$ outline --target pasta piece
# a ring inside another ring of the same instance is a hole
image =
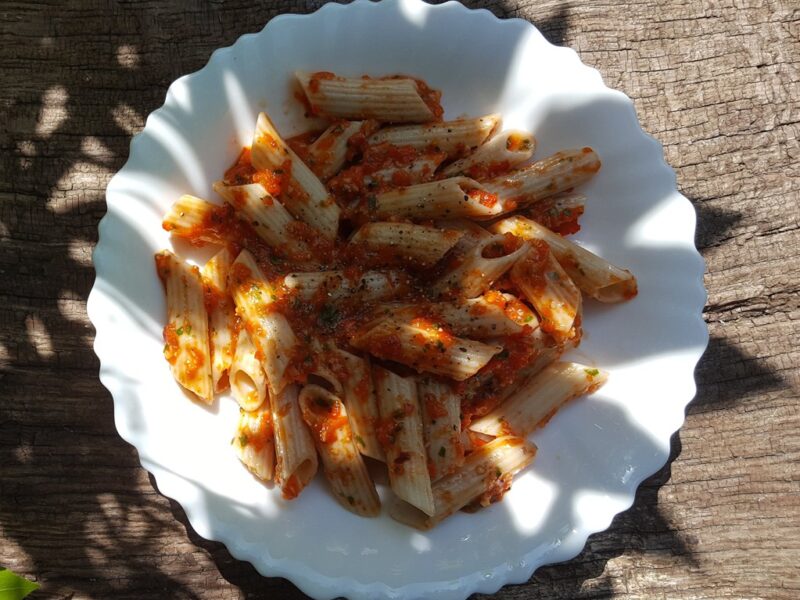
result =
[[[434,294],[440,296],[459,296],[467,299],[476,297],[488,290],[491,285],[514,265],[528,250],[525,244],[515,247],[504,235],[494,235],[481,240],[465,253],[459,263],[445,273],[432,285],[431,289]]]
[[[422,410],[424,438],[427,451],[429,469],[432,482],[457,470],[464,460],[464,449],[461,439],[461,397],[453,391],[450,385],[432,378],[424,378],[418,382],[418,394]]]
[[[368,358],[362,358],[337,348],[337,355],[344,363],[348,376],[343,382],[344,388],[344,399],[356,445],[362,454],[381,461],[386,461],[385,453],[378,440],[376,426],[379,419],[379,412],[371,372],[371,366]]]
[[[429,90],[422,82],[403,77],[374,79],[370,78],[350,78],[338,77],[332,73],[326,72],[309,73],[298,71],[296,76],[308,100],[313,114],[336,119],[373,119],[384,122],[401,123],[429,122],[437,119],[441,114],[441,108],[438,103],[438,95]]]
[[[435,482],[432,488],[435,508],[433,513],[426,514],[405,503],[395,501],[390,507],[390,514],[395,520],[422,530],[430,529],[440,522],[476,499],[483,505],[499,500],[508,488],[514,475],[526,467],[534,460],[537,449],[535,445],[517,437],[505,436],[496,439],[476,449],[467,456],[461,469]]]
[[[292,352],[296,345],[296,338],[286,317],[270,307],[276,296],[274,287],[266,281],[252,255],[247,250],[242,250],[231,268],[230,291],[240,315],[256,349],[256,355],[261,361],[265,371],[271,396],[275,397],[280,393],[287,383],[285,376],[287,367],[292,357]]]
[[[429,181],[433,178],[437,169],[446,157],[446,153],[433,151],[416,155],[411,162],[407,164],[387,166],[364,175],[364,183],[367,188],[403,187],[418,184]]]
[[[488,192],[498,195],[502,200],[504,212],[512,210],[517,206],[531,203],[575,187],[591,179],[600,169],[601,163],[596,153],[589,146],[578,150],[565,150],[538,161],[526,168],[485,182],[481,184]]]
[[[255,476],[264,481],[269,481],[273,479],[275,462],[275,446],[273,426],[269,404],[268,402],[261,405],[258,409],[251,411],[240,409],[240,413],[236,431],[232,443],[234,450],[241,461]]]
[[[581,310],[581,296],[580,291],[554,257],[546,243],[532,239],[528,252],[515,263],[511,270],[511,279],[534,307],[541,318],[540,326],[559,341],[570,337],[572,328]]]
[[[220,392],[228,388],[229,384],[229,373],[235,348],[234,339],[235,313],[232,300],[227,292],[227,282],[229,270],[233,260],[227,248],[223,248],[206,263],[202,270],[205,292],[206,307],[209,317],[209,328],[211,359],[212,379],[215,391]]]
[[[392,372],[379,367],[373,367],[373,375],[381,420],[378,430],[379,439],[385,451],[391,488],[397,496],[427,514],[433,514],[434,506],[423,438],[423,432],[416,383],[413,378],[404,378]]]
[[[296,498],[311,480],[318,469],[318,461],[313,439],[304,422],[298,401],[299,385],[294,384],[286,386],[279,394],[270,396],[271,412],[275,435],[276,466],[275,479],[281,490],[283,498],[289,500]]]
[[[381,129],[369,138],[369,144],[389,143],[396,146],[410,146],[420,149],[432,148],[446,153],[449,157],[460,156],[481,145],[500,124],[500,115],[492,114],[477,118],[462,119],[423,125],[411,125]]]
[[[463,177],[452,178],[424,183],[387,191],[375,196],[373,215],[378,218],[398,217],[412,219],[446,219],[464,217],[475,219],[490,219],[503,213],[504,209],[497,195],[486,192],[476,181]]]
[[[208,320],[204,304],[204,291],[199,269],[180,261],[174,254],[165,249],[154,256],[158,275],[165,287],[167,311],[167,324],[164,328],[163,333],[165,344],[163,351],[175,380],[204,403],[211,404],[214,399],[209,343]]]
[[[251,224],[257,235],[272,247],[285,247],[306,250],[305,245],[290,235],[289,225],[294,222],[293,218],[281,203],[270,195],[262,184],[257,183],[234,186],[228,186],[220,181],[214,183],[213,188],[221,196],[234,208],[244,221]]]
[[[570,400],[595,391],[607,381],[608,372],[576,363],[558,362],[549,366],[532,378],[499,406],[470,425],[470,430],[492,436],[517,435],[525,437],[536,429],[544,426],[554,416],[558,409]]]
[[[200,198],[187,194],[180,197],[171,207],[164,217],[162,224],[163,229],[178,237],[188,239],[196,243],[220,243],[224,241],[216,228],[207,226],[213,222],[221,207]]]
[[[309,147],[306,160],[310,168],[322,181],[326,181],[338,173],[344,165],[347,159],[350,139],[357,135],[373,129],[376,123],[368,121],[337,121],[329,126]]]
[[[236,348],[230,371],[230,382],[231,392],[234,398],[243,410],[252,411],[261,406],[267,396],[267,383],[265,374],[261,364],[257,357],[257,350],[248,333],[245,329],[240,329],[237,339]]]
[[[553,254],[570,277],[586,294],[602,302],[618,302],[630,299],[637,295],[637,283],[633,273],[612,264],[575,243],[551,231],[539,224],[523,217],[514,216],[505,219],[493,225],[493,230],[497,232],[510,233],[524,239],[537,239],[548,243]]]
[[[510,317],[505,308],[511,299],[518,302],[513,296],[500,294],[496,292],[491,292],[485,296],[461,301],[433,303],[428,305],[387,303],[379,307],[377,314],[406,318],[413,318],[423,313],[432,320],[444,322],[455,335],[481,339],[516,334],[522,332],[522,325]],[[531,319],[527,323],[536,327],[535,316],[530,312]]]
[[[297,218],[312,226],[329,239],[335,238],[338,230],[340,209],[319,179],[282,139],[267,115],[260,112],[251,149],[252,164],[257,169],[274,169],[287,170],[291,173],[288,187],[280,197],[287,209]]]
[[[394,255],[424,267],[430,266],[438,262],[459,240],[464,233],[453,230],[442,230],[435,227],[405,223],[385,222],[363,224],[350,239],[350,244],[362,244],[376,250],[390,250]]]
[[[304,300],[310,300],[321,295],[328,301],[335,301],[356,296],[363,302],[372,302],[388,299],[405,293],[408,289],[408,278],[401,271],[367,271],[354,281],[347,277],[344,271],[327,271],[290,273],[284,277],[284,285],[291,293]]]
[[[350,343],[355,347],[364,350],[377,357],[401,363],[418,371],[432,373],[449,377],[458,381],[462,381],[472,376],[488,362],[492,356],[502,351],[502,346],[490,345],[470,339],[456,337],[443,330],[439,325],[425,318],[401,319],[389,318],[380,321],[354,336]]]
[[[306,385],[300,393],[299,402],[304,421],[313,433],[314,441],[322,461],[324,473],[339,503],[348,510],[359,515],[369,517],[377,516],[380,511],[380,502],[375,487],[364,462],[356,446],[345,407],[339,397],[316,385]]]
[[[532,134],[516,130],[510,130],[497,134],[471,154],[446,166],[440,173],[443,177],[451,177],[463,175],[480,181],[511,170],[530,159],[536,147],[536,140]]]

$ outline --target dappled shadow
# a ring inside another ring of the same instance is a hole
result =
[[[45,584],[40,596],[143,597],[201,598],[205,587],[195,563],[210,557],[223,577],[249,598],[305,598],[304,594],[283,579],[262,577],[250,564],[235,560],[221,543],[205,541],[191,528],[180,505],[151,491],[156,482],[143,480],[135,450],[117,437],[109,395],[97,380],[98,362],[91,349],[93,335],[83,307],[94,277],[87,250],[97,241],[97,222],[106,210],[102,192],[109,176],[124,164],[131,135],[141,129],[145,116],[162,103],[167,84],[203,65],[214,48],[232,43],[241,33],[259,30],[279,9],[247,2],[191,8],[114,5],[114,10],[54,11],[43,7],[26,10],[19,22],[4,21],[4,35],[21,37],[26,43],[5,44],[0,139],[0,216],[3,251],[0,257],[0,275],[7,284],[0,293],[6,315],[0,326],[4,356],[0,365],[0,462],[3,466],[0,523],[8,546],[0,550],[0,558]],[[670,476],[670,463],[640,486],[634,507],[615,518],[608,531],[591,536],[585,550],[569,563],[538,569],[525,596],[574,598],[603,596],[613,590],[603,573],[607,561],[627,551],[678,553],[695,569],[691,542],[682,539],[658,509],[658,489]],[[714,338],[698,370],[699,395],[688,411],[728,408],[746,392],[772,389],[781,379],[723,338]],[[708,247],[724,240],[739,216],[694,202],[699,211],[698,243]],[[564,3],[535,22],[552,43],[562,44],[569,27],[569,7]],[[158,334],[158,324],[148,321],[148,311],[136,305],[125,308],[129,316],[139,314],[142,327]],[[487,5],[499,17],[517,16],[500,1]],[[715,366],[730,365],[722,386]],[[680,453],[680,438],[675,435],[670,461]],[[194,546],[181,547],[184,532]],[[303,9],[312,10],[321,3],[308,2]]]

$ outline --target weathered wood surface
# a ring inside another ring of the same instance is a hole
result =
[[[798,408],[800,311],[800,149],[798,145],[800,110],[800,12],[795,2],[642,0],[573,3],[478,1],[499,16],[519,16],[537,23],[552,41],[575,47],[585,62],[598,68],[609,85],[633,97],[643,126],[664,144],[667,159],[677,171],[679,186],[699,211],[698,241],[708,264],[710,346],[697,371],[699,390],[680,433],[673,438],[672,462],[642,485],[632,508],[616,518],[608,531],[592,536],[585,551],[569,563],[540,569],[528,584],[502,589],[497,598],[800,598],[800,412]],[[261,578],[250,565],[233,560],[222,545],[201,540],[188,526],[182,509],[159,494],[131,448],[115,433],[110,396],[99,383],[85,301],[93,280],[90,254],[104,210],[104,186],[126,158],[130,136],[141,128],[146,115],[161,104],[170,81],[203,65],[214,48],[231,44],[240,34],[257,30],[278,11],[310,12],[319,2],[232,2],[186,3],[180,8],[168,2],[4,2],[0,8],[0,383],[0,563],[43,583],[39,598],[302,598],[302,594],[285,580]]]

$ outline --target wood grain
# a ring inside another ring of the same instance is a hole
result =
[[[642,485],[632,508],[616,518],[608,531],[592,536],[582,554],[567,563],[540,569],[527,584],[503,588],[496,598],[800,598],[800,375],[800,265],[800,146],[800,12],[793,1],[722,0],[715,2],[632,0],[624,2],[489,1],[468,5],[534,21],[553,42],[574,47],[586,63],[599,69],[607,83],[632,97],[644,128],[664,144],[667,161],[676,169],[679,187],[694,203],[699,217],[697,239],[707,261],[709,348],[697,370],[698,393],[680,433],[673,437],[671,463]],[[234,560],[220,544],[203,541],[190,529],[181,508],[159,494],[131,448],[116,435],[110,396],[99,383],[85,301],[94,278],[90,255],[105,208],[104,186],[126,158],[131,135],[142,128],[146,115],[161,104],[170,81],[203,65],[214,48],[231,44],[242,33],[256,31],[278,12],[309,12],[319,2],[192,2],[181,5],[152,1],[4,2],[0,14],[0,333],[0,563],[44,584],[32,598],[304,598],[290,582],[260,577],[250,565]]]

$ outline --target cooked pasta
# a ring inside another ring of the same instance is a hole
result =
[[[202,402],[213,403],[216,393],[238,403],[240,414],[231,443],[235,455],[259,480],[273,481],[284,499],[295,499],[311,482],[320,466],[330,491],[345,510],[372,518],[381,512],[379,469],[387,473],[389,515],[403,523],[426,530],[462,508],[479,508],[503,499],[515,474],[533,461],[537,447],[526,439],[570,399],[593,392],[608,379],[607,372],[561,358],[581,342],[583,296],[614,303],[637,295],[635,277],[563,237],[578,231],[587,198],[571,190],[600,170],[600,159],[592,149],[565,150],[531,163],[537,144],[533,132],[502,129],[500,114],[444,120],[439,92],[409,76],[347,77],[321,71],[296,73],[308,114],[328,121],[319,129],[288,138],[282,137],[266,112],[259,115],[252,141],[213,186],[225,202],[220,205],[186,193],[165,214],[162,227],[175,238],[216,247],[202,271],[165,249],[156,255],[157,272],[166,289],[165,357],[176,381]]]

